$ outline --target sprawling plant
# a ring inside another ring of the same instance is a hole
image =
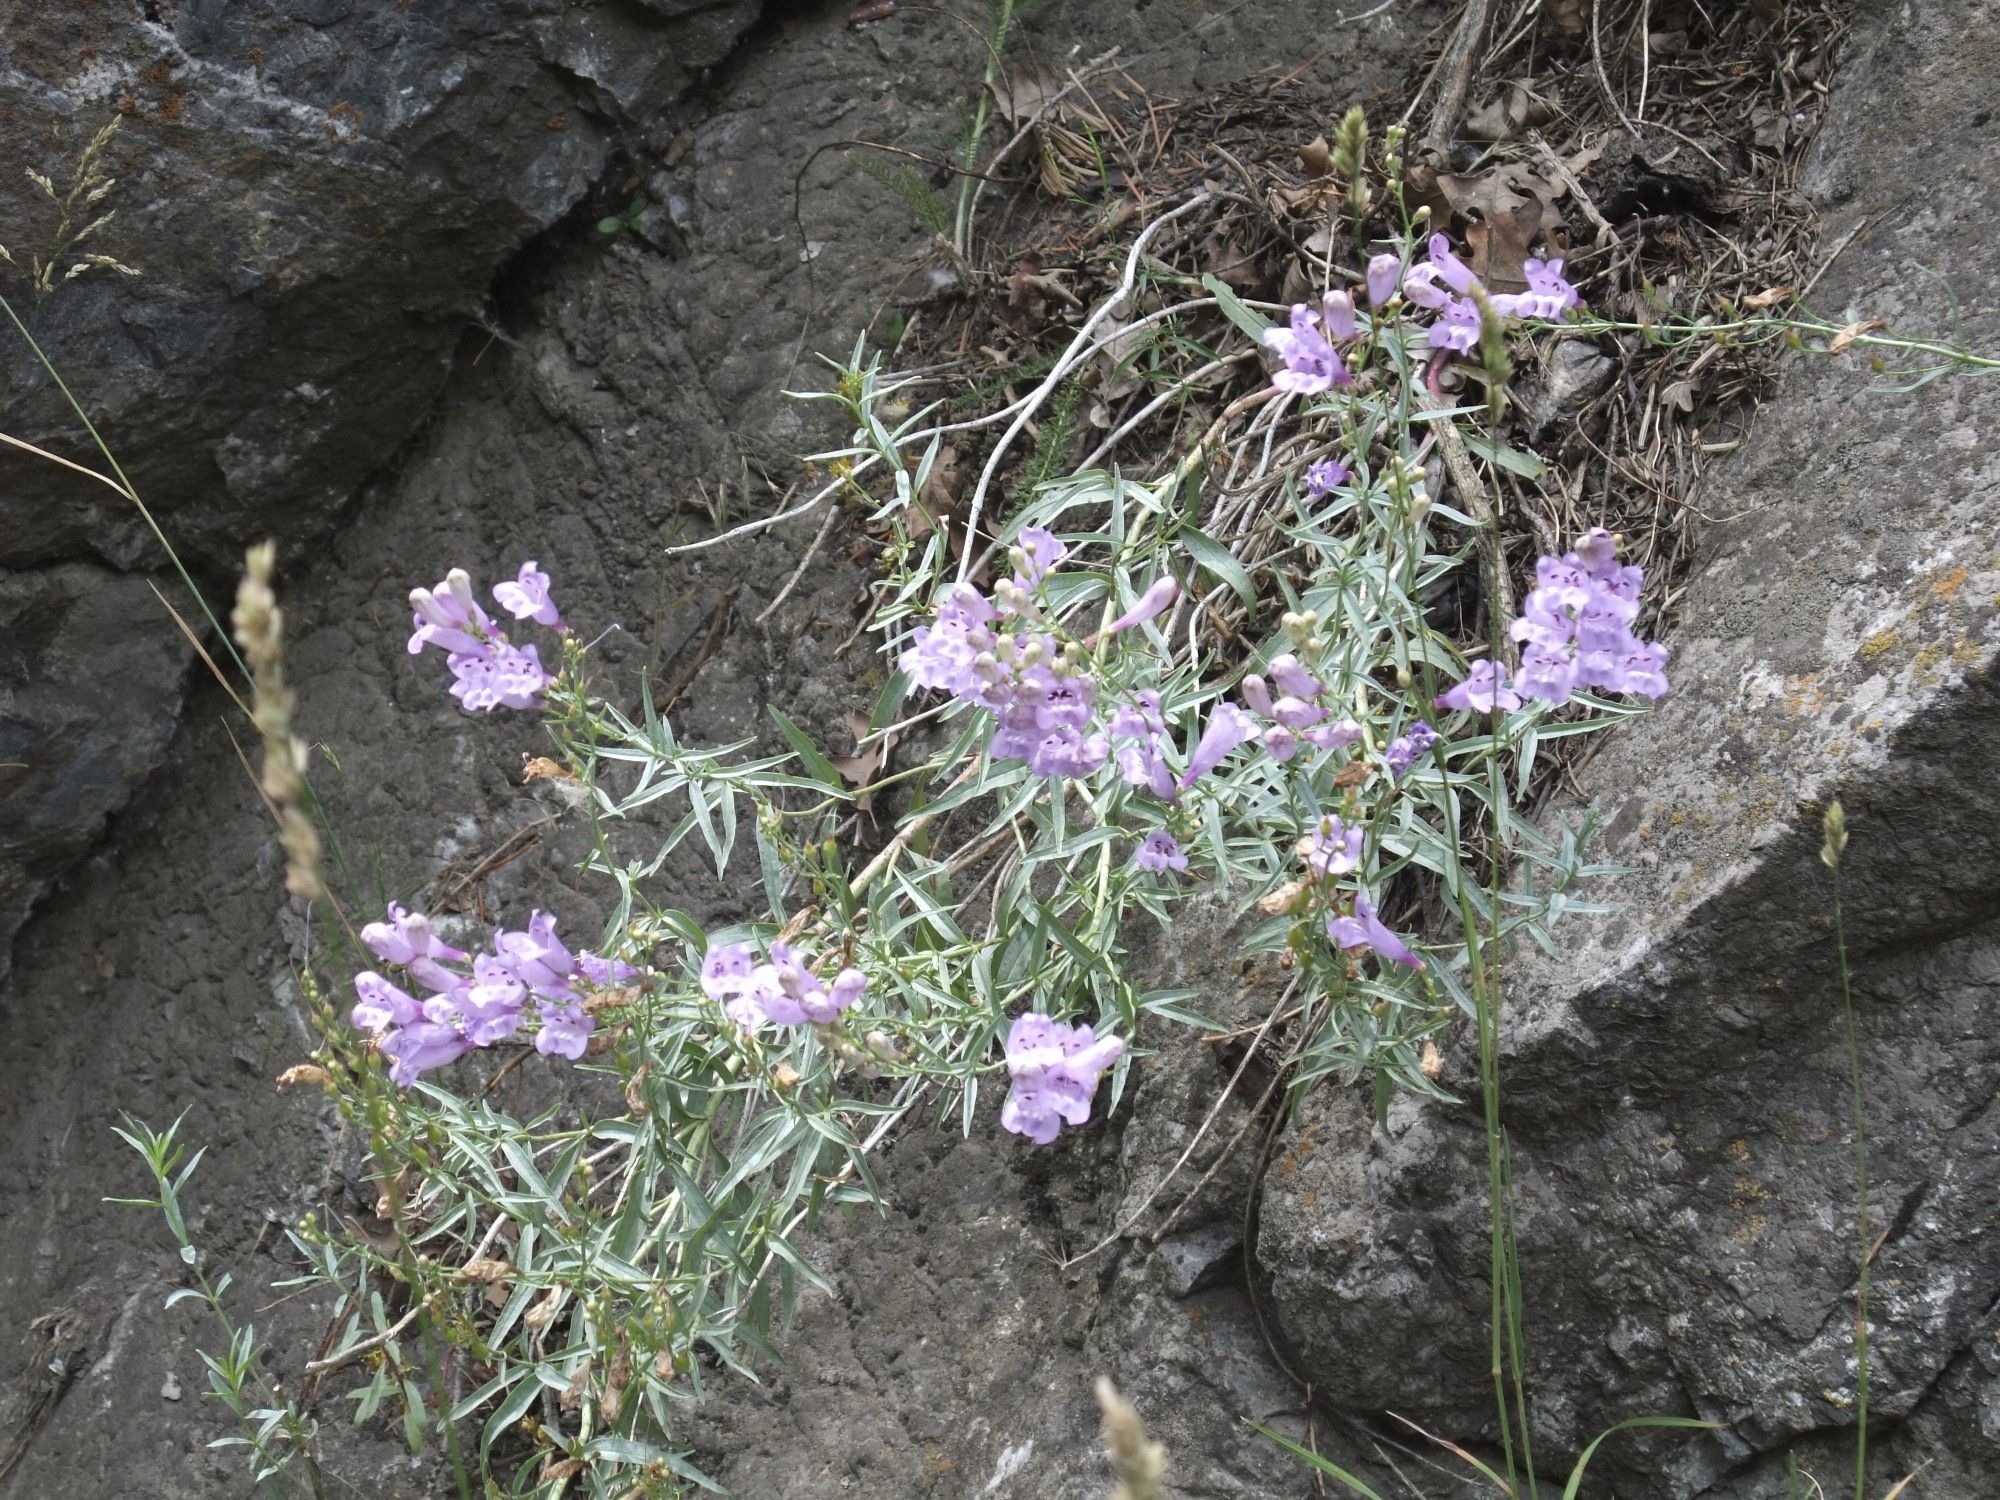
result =
[[[1641,638],[1644,578],[1601,528],[1542,558],[1518,607],[1500,547],[1493,473],[1533,463],[1499,437],[1514,341],[1561,321],[1597,332],[1557,260],[1526,262],[1523,293],[1490,293],[1418,213],[1336,266],[1315,303],[1269,309],[1146,258],[1159,228],[1210,204],[1198,193],[1137,237],[1120,283],[1031,390],[997,411],[954,422],[859,345],[824,392],[853,435],[815,460],[829,482],[804,504],[697,545],[742,539],[821,504],[852,502],[887,543],[870,619],[888,670],[864,743],[924,749],[869,790],[901,809],[887,842],[858,852],[842,828],[854,791],[822,749],[774,708],[781,753],[683,745],[647,694],[631,712],[587,691],[586,648],[533,561],[491,592],[500,623],[461,570],[412,593],[411,653],[440,650],[465,711],[538,713],[553,746],[546,761],[598,832],[585,868],[612,892],[613,919],[587,947],[560,936],[557,912],[493,931],[399,906],[350,928],[314,868],[267,554],[251,569],[237,613],[294,891],[335,913],[330,949],[302,977],[321,1045],[292,1076],[320,1083],[368,1141],[390,1235],[354,1235],[328,1215],[293,1227],[301,1284],[335,1292],[338,1325],[301,1391],[258,1387],[255,1330],[231,1324],[211,1384],[245,1421],[260,1483],[296,1474],[319,1493],[315,1396],[337,1376],[362,1420],[394,1411],[413,1446],[438,1433],[463,1495],[635,1497],[713,1486],[677,1439],[677,1412],[719,1368],[747,1371],[802,1282],[819,1284],[799,1239],[828,1205],[872,1200],[871,1151],[919,1107],[985,1129],[982,1096],[1004,1088],[998,1126],[1044,1145],[1117,1102],[1154,1021],[1204,1026],[1199,995],[1145,973],[1135,936],[1205,889],[1240,907],[1243,951],[1276,955],[1287,975],[1294,1088],[1328,1078],[1437,1095],[1434,1036],[1462,1017],[1476,1035],[1492,1158],[1494,1379],[1508,1466],[1533,1482],[1500,1109],[1498,954],[1590,904],[1586,825],[1539,829],[1522,811],[1548,746],[1611,725],[1667,691],[1665,648]],[[1146,328],[1212,329],[1211,364],[1168,386],[1073,471],[1037,485],[990,532],[980,525],[1011,446],[1088,362],[1128,359]],[[1122,439],[1224,363],[1261,349],[1272,376],[1138,475],[1104,463]],[[665,902],[659,872],[692,839],[724,870],[754,858],[768,908],[757,921],[714,930]],[[518,1064],[573,1071],[569,1102],[523,1119],[494,1106],[467,1056],[506,1046]],[[190,1170],[173,1135],[132,1128],[201,1299],[227,1317],[177,1206]],[[962,515],[943,512],[936,483],[947,441],[999,429]],[[1651,338],[1835,330],[1775,313],[1752,323],[1656,322]],[[1838,334],[1957,362],[1971,356],[1849,329]],[[1441,602],[1463,569],[1482,603],[1462,616]],[[1341,129],[1358,174],[1367,141],[1357,113]]]

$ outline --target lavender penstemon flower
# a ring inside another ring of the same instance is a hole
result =
[[[1312,464],[1306,471],[1306,484],[1308,495],[1315,498],[1322,497],[1337,486],[1346,482],[1350,476],[1347,466],[1335,459],[1324,459]]]
[[[917,628],[898,663],[920,687],[940,689],[994,713],[1000,724],[987,749],[992,760],[1021,759],[1041,777],[1078,778],[1093,774],[1110,756],[1110,740],[1095,724],[1097,683],[1083,668],[1084,652],[1080,642],[1060,640],[1045,624],[1035,603],[1035,593],[1068,552],[1061,540],[1040,528],[1027,528],[1010,554],[1016,573],[997,587],[991,600],[963,581],[948,590],[931,624]],[[1169,595],[1157,583],[1141,607],[1165,608]]]
[[[703,993],[722,1005],[732,1021],[745,1032],[753,1032],[770,1023],[786,1026],[829,1025],[862,997],[868,983],[862,970],[843,966],[828,984],[789,944],[776,940],[769,945],[767,962],[757,963],[754,950],[748,944],[712,945],[705,956],[699,973]]]
[[[1001,1112],[1002,1127],[1042,1145],[1053,1142],[1064,1123],[1077,1127],[1089,1121],[1092,1099],[1101,1075],[1125,1052],[1125,1041],[1115,1036],[1095,1037],[1090,1025],[1066,1025],[1040,1013],[1028,1013],[1013,1021],[1006,1043],[1006,1064],[1012,1087]]]
[[[1384,764],[1392,778],[1399,779],[1411,769],[1418,760],[1439,742],[1439,736],[1434,728],[1425,721],[1418,721],[1389,744],[1383,755]]]
[[[1380,921],[1376,903],[1365,894],[1356,893],[1354,897],[1354,915],[1330,917],[1327,924],[1329,939],[1344,952],[1372,951],[1381,958],[1412,969],[1422,969],[1426,964],[1393,931]]]
[[[1435,707],[1489,713],[1497,709],[1510,711],[1519,707],[1521,700],[1509,681],[1505,666],[1490,659],[1481,659],[1470,664],[1465,679],[1434,699]]]
[[[534,1045],[540,1053],[574,1059],[582,1057],[596,1023],[583,1006],[577,982],[600,988],[626,983],[638,972],[621,961],[569,950],[556,935],[554,917],[536,910],[524,930],[495,932],[492,952],[472,956],[470,974],[463,971],[468,954],[441,942],[425,917],[392,904],[386,921],[366,925],[361,934],[364,945],[388,966],[399,968],[426,996],[421,1000],[376,972],[365,971],[354,978],[357,1001],[349,1016],[354,1025],[375,1035],[378,1050],[391,1059],[390,1077],[401,1086],[475,1048],[490,1046],[515,1035],[528,1018],[530,1001],[538,1021]]]
[[[1643,569],[1616,563],[1616,539],[1601,526],[1588,533],[1575,549],[1559,558],[1544,556],[1537,563],[1537,585],[1524,602],[1522,615],[1510,625],[1510,637],[1523,645],[1522,664],[1513,684],[1514,692],[1560,706],[1580,687],[1657,699],[1667,691],[1667,649],[1658,642],[1641,642],[1629,628],[1638,615]]]
[[[1352,342],[1358,334],[1351,301],[1344,292],[1329,292],[1316,310],[1301,302],[1292,308],[1288,327],[1266,329],[1262,341],[1277,354],[1283,367],[1273,375],[1273,384],[1280,389],[1301,394],[1315,394],[1353,384],[1353,378],[1337,345]]]
[[[1139,868],[1156,873],[1185,871],[1189,866],[1189,860],[1172,834],[1163,829],[1152,831],[1142,842],[1135,853],[1134,862]]]
[[[434,589],[413,588],[409,596],[413,611],[413,631],[407,647],[413,656],[433,645],[444,651],[455,680],[450,692],[467,711],[486,712],[498,708],[537,709],[555,676],[544,669],[535,645],[514,646],[478,602],[465,570],[453,568]],[[523,566],[516,580],[495,586],[495,599],[517,619],[534,621],[561,632],[566,629],[549,594],[549,577],[531,561]]]

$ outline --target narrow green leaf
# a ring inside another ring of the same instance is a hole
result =
[[[1192,525],[1184,525],[1176,534],[1177,538],[1200,566],[1231,588],[1250,612],[1254,613],[1258,602],[1256,592],[1249,575],[1243,566],[1225,546]]]

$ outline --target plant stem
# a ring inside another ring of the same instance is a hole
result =
[[[1869,1296],[1872,1247],[1869,1211],[1869,1176],[1862,1068],[1843,917],[1838,859],[1832,863],[1832,905],[1850,1075],[1857,1200],[1855,1221],[1859,1259],[1854,1332],[1857,1363],[1856,1414],[1855,1500],[1866,1500],[1866,1456],[1869,1385]]]

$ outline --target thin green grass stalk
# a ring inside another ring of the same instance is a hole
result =
[[[1857,1198],[1855,1219],[1858,1256],[1858,1271],[1854,1333],[1857,1363],[1856,1410],[1855,1500],[1866,1500],[1866,1467],[1869,1384],[1869,1302],[1872,1241],[1869,1211],[1869,1176],[1862,1066],[1842,910],[1840,868],[1847,837],[1843,806],[1836,800],[1830,803],[1823,819],[1824,841],[1820,857],[1831,872],[1831,900],[1849,1064]]]

